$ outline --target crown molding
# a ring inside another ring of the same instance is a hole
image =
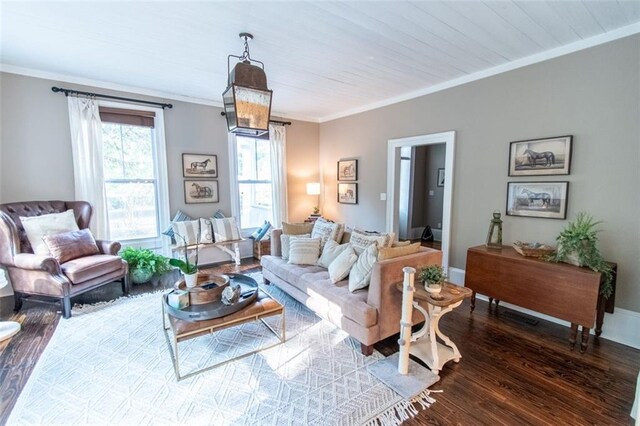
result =
[[[539,53],[480,71],[474,73],[392,98],[347,110],[320,118],[318,122],[322,123],[391,105],[441,91],[475,81],[541,62],[600,45],[612,41],[640,33],[640,21],[608,32]]]
[[[219,108],[223,108],[223,103],[204,98],[199,98],[151,89],[147,89],[104,81],[64,74],[0,63],[0,72],[8,73],[43,79],[86,86],[138,95],[148,96],[161,99],[165,101],[170,100],[215,107]],[[276,111],[272,111],[272,115],[279,118],[319,123],[318,117],[308,117],[300,115],[283,113]]]

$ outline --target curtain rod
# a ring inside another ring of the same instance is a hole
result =
[[[292,122],[288,121],[270,120],[268,121],[271,123],[278,124],[283,126],[292,125]],[[219,114],[221,114],[221,116],[225,116],[227,114],[223,111]]]
[[[162,108],[173,108],[173,104],[162,103],[150,101],[107,95],[74,90],[64,88],[56,87],[55,86],[50,89],[55,93],[63,93],[67,96],[72,95],[82,95],[106,99],[111,99],[144,104],[158,106]]]

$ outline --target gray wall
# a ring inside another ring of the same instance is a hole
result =
[[[0,141],[0,202],[55,199],[74,199],[74,184],[67,103],[65,97],[50,90],[52,86],[62,86],[81,90],[160,101],[164,100],[0,72],[0,103],[2,107]],[[170,205],[171,214],[181,208],[192,216],[207,216],[219,208],[230,215],[230,195],[226,122],[220,115],[221,108],[176,101],[170,101],[175,108],[165,110],[165,129],[167,145]],[[307,181],[318,180],[318,154],[319,124],[297,121],[287,128],[287,152],[289,188],[289,217],[294,220],[304,219],[311,211],[316,201],[307,195],[304,188]],[[184,192],[180,158],[183,152],[216,154],[218,158],[220,202],[215,204],[184,204]]]
[[[453,130],[457,131],[453,190],[452,217],[451,266],[465,269],[466,248],[484,243],[492,211],[499,209],[504,213],[507,181],[569,180],[568,219],[584,210],[603,221],[600,246],[606,258],[618,262],[619,270],[616,305],[640,313],[640,168],[640,36],[636,35],[582,51],[401,103],[324,123],[320,126],[320,157],[327,190],[324,210],[329,217],[369,229],[385,229],[385,201],[380,201],[379,193],[386,192],[386,152],[389,139]],[[554,177],[508,178],[507,172],[509,141],[574,134],[571,175]],[[519,240],[551,243],[568,221],[507,216],[504,221],[504,242]],[[335,169],[337,159],[348,157],[359,157],[359,205],[342,205],[335,202]]]
[[[430,226],[434,229],[438,229],[442,221],[444,193],[444,187],[437,187],[437,180],[438,168],[445,168],[445,158],[446,144],[435,144],[415,147],[413,159],[415,163],[414,172],[413,212],[412,221],[412,227],[416,228]],[[429,195],[429,191],[433,191],[433,195]]]

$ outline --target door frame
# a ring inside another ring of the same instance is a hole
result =
[[[412,147],[445,143],[445,179],[443,203],[442,234],[442,266],[448,273],[450,254],[451,220],[452,212],[452,199],[454,168],[455,140],[456,131],[448,131],[439,133],[393,139],[388,140],[387,163],[387,196],[386,227],[388,232],[399,232],[398,210],[396,192],[398,185],[398,180],[400,156],[400,148],[408,146]]]

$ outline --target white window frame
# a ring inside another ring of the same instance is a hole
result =
[[[155,250],[165,255],[169,255],[169,247],[167,239],[162,236],[163,224],[170,224],[167,157],[164,120],[164,109],[150,106],[135,105],[108,101],[98,101],[99,106],[124,109],[154,112],[154,128],[152,128],[152,138],[154,161],[154,165],[156,169],[156,197],[158,209],[157,214],[158,237],[133,239],[121,241],[122,245]]]

